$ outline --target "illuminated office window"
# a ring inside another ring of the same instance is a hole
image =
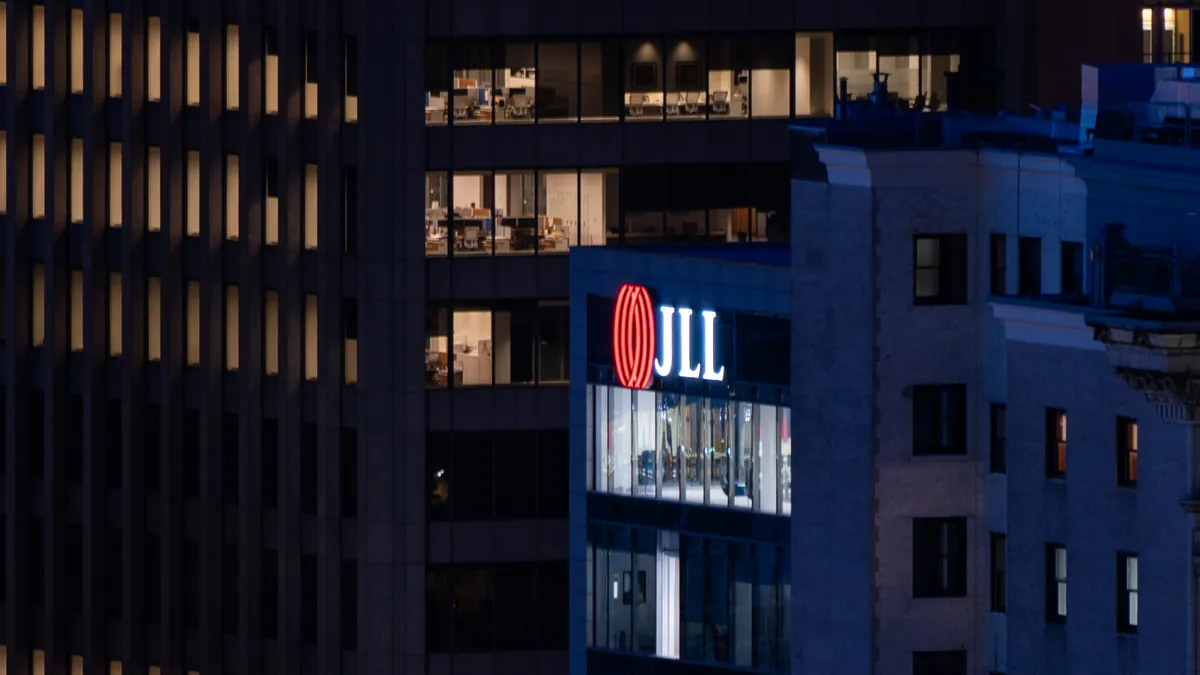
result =
[[[147,311],[146,322],[147,358],[151,361],[162,361],[162,322],[161,279],[157,277],[148,277],[147,282]]]
[[[83,657],[80,655],[72,655],[70,659],[70,671],[71,675],[83,675]]]
[[[318,301],[316,295],[306,295],[304,306],[304,347],[305,351],[304,370],[305,380],[314,381],[318,378]]]
[[[108,289],[108,322],[109,326],[108,343],[108,352],[110,356],[121,356],[123,347],[122,281],[121,273],[110,271]]]
[[[109,147],[109,227],[120,227],[122,223],[122,191],[123,187],[122,176],[122,147],[120,143],[111,143]]]
[[[264,47],[265,51],[264,68],[264,114],[277,114],[279,110],[279,57],[275,34],[273,31],[267,30],[264,36]]]
[[[46,63],[45,16],[45,8],[39,4],[32,7],[31,66],[32,88],[37,91],[45,89],[46,75],[45,71]]]
[[[274,291],[267,291],[264,304],[264,373],[270,376],[277,375],[279,371],[279,312],[278,293]]]
[[[32,667],[33,675],[45,675],[45,654],[44,650],[38,649],[33,650]]]
[[[230,286],[226,287],[225,308],[225,368],[229,371],[237,371],[239,367],[239,295],[238,286]]]
[[[275,245],[279,243],[279,199],[278,176],[278,166],[275,160],[267,159],[265,167],[265,188],[266,192],[264,214],[264,244],[269,245]]]
[[[34,134],[31,152],[32,156],[31,195],[31,209],[33,218],[44,218],[46,210],[46,173],[45,150],[45,137],[41,134]]]
[[[160,147],[150,146],[147,151],[147,183],[146,187],[147,203],[146,223],[148,231],[161,231],[161,190],[162,184],[161,151]]]
[[[237,110],[240,105],[240,81],[239,77],[240,67],[240,60],[239,29],[237,25],[227,25],[226,30],[226,108],[230,110]]]
[[[187,188],[186,199],[187,203],[186,234],[190,236],[199,236],[200,232],[200,163],[199,152],[190,150],[187,154]]]
[[[345,85],[344,118],[347,123],[356,123],[358,119],[358,64],[357,41],[355,36],[346,36],[345,41],[345,66],[344,79]]]
[[[305,201],[304,224],[304,249],[313,250],[318,247],[318,170],[316,164],[305,164]]]
[[[351,298],[345,298],[342,305],[343,313],[343,371],[345,384],[356,384],[358,380],[358,371],[357,305],[355,300]]]
[[[72,270],[70,274],[70,351],[75,352],[82,352],[84,345],[84,330],[85,322],[83,270]]]
[[[8,35],[7,28],[7,2],[0,2],[0,84],[7,84],[7,39]]]
[[[201,295],[199,281],[188,281],[186,288],[187,292],[186,303],[186,364],[190,366],[199,365],[200,361],[200,337]]]
[[[0,130],[0,214],[7,213],[7,139],[5,131]]]
[[[32,267],[31,298],[32,302],[31,321],[31,343],[33,347],[39,347],[43,345],[45,337],[45,272],[44,265],[36,262]]]
[[[70,70],[69,77],[71,93],[82,93],[84,88],[84,15],[82,9],[72,9],[70,23]]]
[[[237,240],[239,236],[239,160],[236,155],[228,155],[226,163],[226,216],[225,227],[226,239]]]
[[[109,14],[109,47],[108,70],[108,92],[110,97],[116,98],[122,95],[122,16],[118,13]]]
[[[186,105],[191,106],[200,106],[200,36],[198,26],[190,25],[187,33],[186,48],[186,73],[185,77],[186,95]]]
[[[123,675],[123,667],[121,661],[110,661],[109,671],[109,675]]]
[[[71,222],[83,222],[84,216],[85,182],[84,155],[83,140],[75,138],[71,140],[71,166],[70,187],[71,193],[70,214]]]
[[[318,43],[316,32],[309,31],[306,36],[305,47],[305,78],[304,101],[304,113],[306,118],[315,119],[318,114],[318,78],[319,64],[317,56]]]
[[[146,93],[148,101],[161,101],[162,71],[161,61],[162,55],[161,30],[161,22],[158,17],[150,16],[147,21],[146,52],[146,76],[147,80]]]

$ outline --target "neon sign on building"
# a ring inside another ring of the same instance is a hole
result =
[[[715,337],[716,311],[701,310],[703,364],[693,363],[692,308],[663,305],[658,306],[658,322],[648,290],[644,286],[627,284],[621,287],[616,298],[613,321],[613,347],[614,361],[618,382],[624,387],[635,389],[649,388],[653,376],[724,381],[725,367],[715,368]],[[676,341],[674,329],[678,315],[679,335]]]

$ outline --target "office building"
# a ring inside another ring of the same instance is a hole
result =
[[[968,674],[1180,672],[1194,653],[1195,401],[1191,376],[1197,346],[1193,221],[1200,199],[1190,122],[1162,113],[1190,102],[1198,86],[1187,69],[1120,66],[1085,71],[1099,89],[1084,104],[1084,125],[1037,119],[951,117],[921,125],[891,117],[794,126],[790,260],[747,249],[588,251],[572,259],[572,665],[593,672],[716,672],[747,667],[796,673]],[[766,362],[791,375],[786,398],[770,399],[760,370],[743,371]],[[763,547],[791,563],[790,573],[760,576]],[[789,653],[763,651],[761,639],[781,629]],[[771,335],[790,340],[790,359],[770,343]],[[791,535],[771,540],[784,519]]]

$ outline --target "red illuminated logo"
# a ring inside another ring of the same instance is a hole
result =
[[[654,311],[648,290],[643,286],[626,284],[621,287],[616,297],[613,325],[613,345],[615,368],[618,381],[622,387],[634,389],[646,389],[651,385],[656,347],[656,336]]]

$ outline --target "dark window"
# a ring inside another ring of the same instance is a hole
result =
[[[914,303],[926,305],[947,304],[964,304],[967,299],[967,238],[965,234],[918,236],[914,238]]]
[[[340,621],[341,645],[343,649],[351,650],[357,648],[358,618],[358,572],[356,560],[344,559],[341,563],[340,573],[341,577],[340,595],[341,599],[340,610],[341,610]]]
[[[270,56],[278,56],[279,52],[276,32],[274,28],[268,28],[270,27],[264,29],[264,53]]]
[[[239,569],[238,550],[236,546],[228,545],[222,547],[221,560],[221,620],[223,632],[227,634],[237,634],[238,628]]]
[[[105,570],[103,586],[108,615],[113,618],[121,618],[122,614],[122,536],[119,530],[109,529],[105,538]]]
[[[305,554],[301,556],[300,616],[300,624],[301,642],[308,645],[316,645],[318,620],[317,611],[318,577],[318,565],[316,555]]]
[[[1042,268],[1041,239],[1032,237],[1020,237],[1018,254],[1019,276],[1018,293],[1022,296],[1035,296],[1041,294],[1041,272]]]
[[[279,198],[279,172],[277,159],[271,158],[267,158],[264,162],[265,183],[266,195],[269,198]]]
[[[539,307],[538,328],[538,382],[567,382],[569,375],[568,355],[569,337],[569,307],[564,303],[560,305],[543,305]]]
[[[26,559],[29,566],[29,576],[28,580],[29,600],[32,605],[39,607],[45,605],[45,546],[43,530],[45,521],[34,520],[28,530],[28,555]],[[106,584],[105,588],[106,592],[105,597],[109,604],[109,609],[112,616],[119,617],[119,605],[113,614],[112,605],[113,595],[111,591],[112,585]],[[106,554],[111,554],[111,549],[106,549]],[[119,604],[119,591],[116,599]],[[119,578],[116,585],[119,589]],[[120,551],[118,546],[117,550],[118,556]]]
[[[311,84],[318,84],[319,80],[318,75],[320,69],[320,65],[318,59],[318,42],[317,33],[313,31],[307,31],[305,41],[305,82]]]
[[[120,489],[122,485],[123,444],[122,433],[122,406],[120,400],[109,400],[106,404],[106,418],[104,424],[106,441],[105,446],[105,467],[106,483],[110,489]]]
[[[345,43],[345,95],[352,97],[358,96],[358,48],[356,36],[348,35],[344,37]]]
[[[461,566],[455,568],[453,578],[454,618],[453,623],[454,647],[457,652],[481,652],[493,650],[494,626],[493,610],[494,600],[494,586],[492,570],[485,567]]]
[[[966,426],[966,386],[959,384],[949,385],[917,385],[912,388],[913,402],[913,454],[965,454],[967,433]]]
[[[1067,551],[1065,546],[1049,542],[1046,546],[1045,575],[1045,600],[1047,621],[1060,623],[1065,621],[1067,614]]]
[[[454,477],[450,470],[450,450],[449,435],[445,433],[429,433],[426,439],[427,500],[426,516],[431,522],[450,520],[453,482]]]
[[[954,651],[929,651],[913,652],[913,675],[967,675],[967,658],[965,650],[956,650]]]
[[[158,405],[148,404],[142,408],[143,436],[143,468],[145,487],[148,493],[155,494],[159,492],[161,481],[161,418],[161,409]]]
[[[1005,295],[1007,291],[1007,237],[1003,234],[991,234],[990,241],[990,294],[995,295]]]
[[[484,432],[455,433],[453,440],[453,486],[456,490],[453,505],[453,518],[458,521],[469,520],[483,520],[493,517],[494,476],[492,434]]]
[[[1007,453],[1007,431],[1006,408],[1005,404],[993,403],[990,407],[990,423],[989,442],[990,472],[1001,474],[1006,473]]]
[[[1138,599],[1138,555],[1121,551],[1117,556],[1117,582],[1118,606],[1117,627],[1119,633],[1133,634],[1137,633],[1139,604]]]
[[[141,585],[143,592],[143,601],[145,620],[150,623],[158,623],[160,618],[162,598],[161,585],[161,539],[156,535],[147,535],[144,544],[144,560],[143,581]]]
[[[241,455],[239,445],[239,420],[236,414],[224,414],[222,418],[221,463],[221,490],[224,503],[229,504],[236,504],[238,499],[239,485],[239,463]]]
[[[200,492],[200,416],[198,411],[193,409],[184,409],[183,414],[182,431],[182,463],[184,492],[186,498],[199,498]]]
[[[918,518],[913,520],[913,597],[960,597],[966,594],[966,518]]]
[[[537,469],[537,433],[532,431],[501,431],[495,433],[495,517],[502,519],[533,518],[536,514],[539,487]],[[500,580],[497,576],[497,598],[499,603]]]
[[[27,415],[29,451],[28,460],[28,469],[30,477],[34,479],[40,479],[44,478],[45,452],[45,413],[44,392],[32,391],[28,398]]]
[[[69,482],[77,484],[82,483],[83,471],[85,435],[83,401],[82,396],[73,394],[68,397],[65,446],[66,454],[66,475]],[[149,463],[157,461],[157,445],[152,447],[148,445],[144,450],[145,462]],[[146,486],[147,491],[152,492],[157,489],[157,480],[154,484],[147,481]],[[146,414],[151,413],[150,406],[147,406]],[[155,457],[151,457],[151,451],[155,452]],[[4,405],[0,400],[0,406]],[[1,439],[0,447],[3,447]]]
[[[536,601],[535,584],[536,567],[534,563],[510,563],[497,565],[495,569],[495,646],[497,650],[534,650],[537,644],[536,631],[537,612],[533,610]],[[557,620],[564,620],[565,615]]]
[[[1137,485],[1138,471],[1138,424],[1136,420],[1130,418],[1120,417],[1117,421],[1117,481],[1119,486],[1126,487],[1133,487]]]
[[[539,516],[543,518],[568,518],[569,472],[568,458],[569,450],[569,433],[565,430],[546,430],[538,432],[539,439],[538,460],[538,476]]]
[[[318,429],[316,424],[304,424],[302,430],[300,464],[301,479],[300,491],[301,509],[303,514],[316,515],[318,506]]]
[[[452,626],[454,597],[451,579],[451,570],[447,567],[431,567],[426,570],[426,646],[428,651],[432,653],[451,651],[453,644]]]
[[[279,581],[278,566],[278,553],[272,549],[264,549],[262,555],[261,601],[262,605],[262,633],[264,638],[275,639],[278,635],[278,585]]]
[[[539,566],[537,580],[537,615],[540,625],[538,630],[539,642],[538,648],[544,650],[566,650],[568,646],[568,623],[557,617],[569,616],[568,563],[564,561],[543,563]]]
[[[192,538],[186,538],[184,543],[183,566],[183,578],[184,594],[182,612],[184,616],[185,628],[192,630],[199,629],[199,618],[201,609],[200,594],[200,551],[199,540]]]
[[[65,575],[57,581],[61,583],[61,587],[55,587],[65,599],[67,609],[72,612],[81,612],[83,607],[83,533],[81,524],[69,523],[65,528],[62,541]],[[158,577],[147,574],[146,581],[148,595],[159,592],[157,587],[148,585]],[[146,618],[149,622],[157,619],[157,611],[153,614],[147,612]],[[2,542],[3,528],[0,528],[0,542]],[[0,560],[0,573],[3,573],[3,564]],[[1,600],[4,592],[0,592]]]
[[[991,533],[990,540],[990,612],[1004,613],[1006,609],[1006,599],[1007,595],[1006,582],[1006,535],[1001,533]]]
[[[358,435],[356,429],[345,427],[341,429],[340,475],[340,510],[343,518],[357,518],[358,514]]]
[[[344,223],[344,253],[351,256],[356,255],[358,246],[359,213],[358,198],[358,183],[356,167],[344,167],[343,177]]]
[[[278,457],[279,449],[278,420],[267,418],[262,420],[261,469],[262,495],[262,508],[267,509],[274,509],[278,507],[278,496],[279,474]]]
[[[1083,291],[1083,244],[1076,242],[1067,242],[1063,241],[1060,249],[1061,265],[1061,294],[1068,296],[1080,296]]]
[[[0,386],[0,474],[7,472],[7,405],[6,388]],[[0,318],[0,337],[4,333],[3,328],[3,319]],[[0,292],[3,292],[3,284],[0,280]],[[4,266],[0,265],[0,272],[2,272]],[[2,336],[0,338],[0,344],[4,341]],[[0,316],[4,315],[4,311],[0,311]]]
[[[0,574],[0,578],[6,579],[4,583],[0,583],[0,601],[7,601],[7,540],[6,536],[7,532],[7,524],[4,519],[0,519]],[[79,579],[83,576],[80,569]],[[83,556],[79,556],[77,559],[81,560]]]
[[[1045,468],[1047,477],[1056,478],[1065,478],[1067,467],[1067,415],[1064,410],[1049,408],[1046,411],[1045,450]]]

